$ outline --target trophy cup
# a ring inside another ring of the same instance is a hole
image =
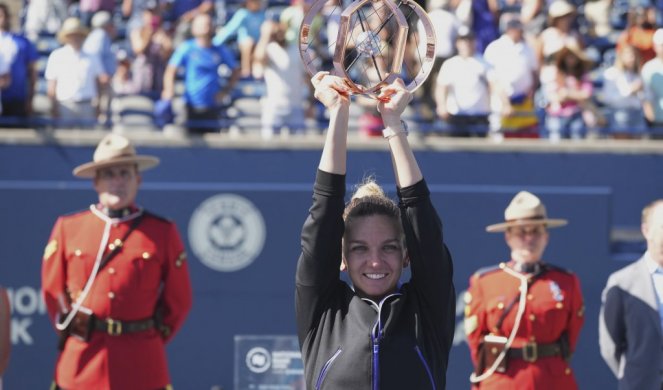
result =
[[[300,28],[299,41],[299,49],[303,63],[311,76],[320,71],[328,71],[337,76],[344,78],[355,94],[363,94],[373,97],[377,96],[382,88],[398,77],[402,78],[411,93],[421,86],[430,73],[434,60],[436,40],[435,33],[431,22],[423,8],[411,0],[355,0],[344,7],[336,0],[316,0],[305,15]]]

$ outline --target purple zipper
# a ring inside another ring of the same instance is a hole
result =
[[[435,382],[434,381],[429,367],[421,351],[417,345],[415,345],[415,349],[426,371],[432,386],[432,390],[436,390]]]
[[[336,358],[340,355],[342,351],[340,347],[339,347],[333,356],[326,362],[321,371],[317,381],[316,384],[316,389],[318,390],[320,389],[328,370],[331,366]]]
[[[373,375],[372,386],[373,390],[379,390],[379,380],[380,376],[379,367],[379,336],[377,337],[372,337],[373,345],[373,360],[372,358],[373,366]]]

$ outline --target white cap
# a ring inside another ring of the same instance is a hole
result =
[[[656,30],[652,38],[652,43],[655,45],[663,45],[663,28],[660,28]]]

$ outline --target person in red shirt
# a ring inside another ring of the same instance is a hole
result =
[[[642,7],[644,6],[633,7],[629,12],[627,28],[621,32],[618,38],[616,48],[618,54],[627,46],[633,46],[637,48],[642,59],[643,64],[656,56],[652,43],[652,38],[656,30],[656,8],[652,6]]]
[[[86,210],[58,217],[44,252],[42,270],[42,287],[49,316],[61,336],[61,352],[56,363],[54,388],[71,390],[82,389],[96,389],[148,390],[171,388],[164,346],[181,327],[191,307],[192,295],[184,246],[174,223],[144,210],[134,202],[142,180],[141,171],[156,166],[160,160],[152,156],[138,155],[128,138],[115,134],[110,134],[102,139],[95,152],[93,161],[76,167],[73,172],[76,177],[92,178],[99,201]]]
[[[567,220],[547,218],[545,207],[538,197],[524,190],[515,196],[505,211],[505,222],[491,225],[486,228],[488,232],[504,232],[506,241],[511,251],[511,259],[496,266],[479,270],[470,279],[470,286],[465,296],[465,330],[475,370],[470,379],[476,389],[528,389],[547,390],[560,389],[571,390],[579,388],[569,364],[584,319],[584,305],[578,278],[571,272],[544,262],[542,257],[549,240],[548,229],[565,225]]]

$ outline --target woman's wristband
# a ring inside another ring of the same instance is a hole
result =
[[[405,134],[406,136],[409,134],[408,129],[408,127],[405,121],[401,120],[400,122],[400,126],[396,127],[386,126],[382,131],[383,137],[388,140],[391,138],[400,134]]]

